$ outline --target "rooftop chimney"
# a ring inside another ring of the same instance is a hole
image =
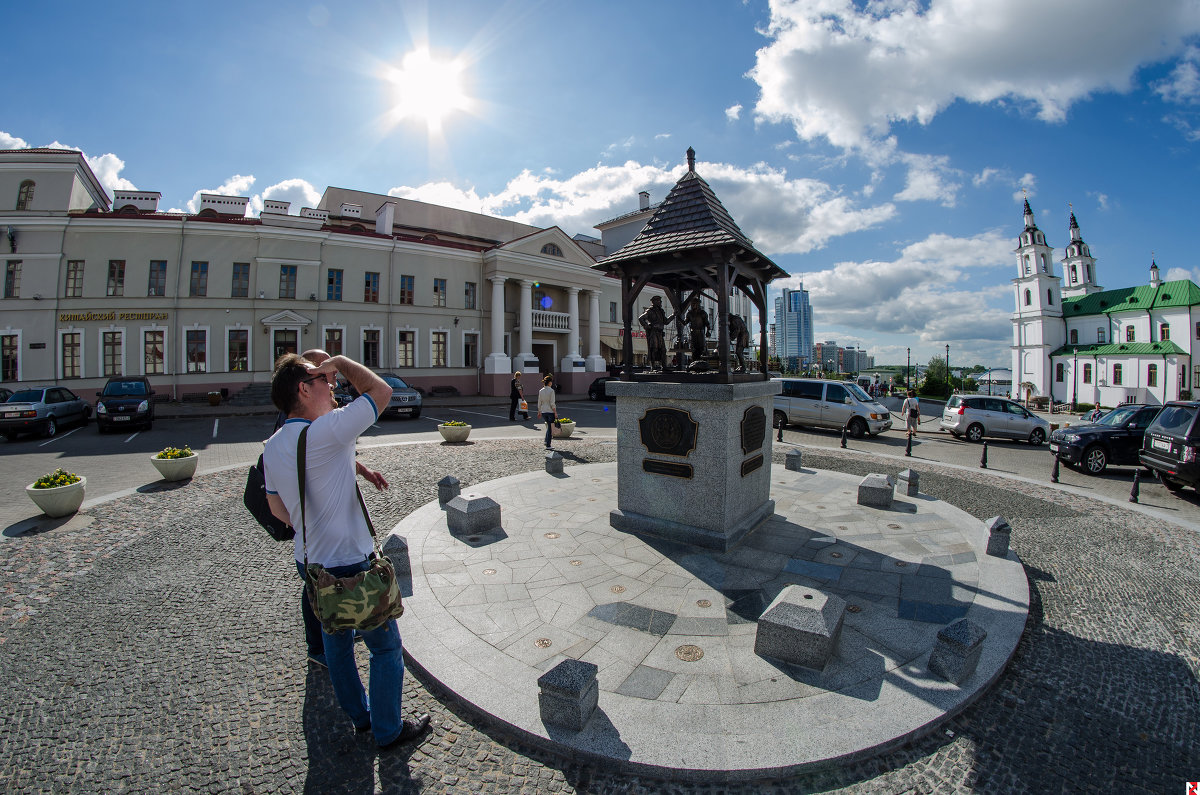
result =
[[[376,233],[389,236],[393,234],[393,230],[396,206],[396,203],[390,201],[384,203],[376,212]]]
[[[645,210],[649,209],[650,203],[650,194],[646,191],[641,191],[639,194],[639,210]]]

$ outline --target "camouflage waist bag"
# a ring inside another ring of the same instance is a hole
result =
[[[304,504],[306,473],[306,441],[308,426],[300,434],[297,451],[297,468],[302,520],[301,524],[305,569],[306,595],[324,631],[332,634],[349,629],[371,630],[404,613],[400,590],[391,561],[376,548],[370,557],[370,569],[337,579],[320,564],[308,563],[304,515]],[[376,535],[361,493],[356,484],[357,497],[373,541]]]
[[[404,609],[400,590],[391,561],[384,555],[372,553],[370,569],[345,578],[336,578],[319,564],[311,563],[306,566],[306,592],[314,611],[325,631],[331,634],[348,629],[372,630],[403,614]]]

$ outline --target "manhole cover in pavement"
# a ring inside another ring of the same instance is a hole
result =
[[[544,537],[551,540],[559,538],[560,534],[556,532],[549,532],[544,534]]]
[[[857,605],[849,605],[846,610],[851,613],[857,613],[861,612],[862,608]]]
[[[580,560],[571,560],[570,559],[569,564],[573,566],[578,566],[582,565],[582,561]]]
[[[497,570],[489,568],[483,570],[483,574],[486,575],[495,575]]]
[[[705,599],[701,599],[696,602],[698,607],[705,608],[711,607],[712,603],[710,600]]]
[[[687,662],[692,662],[700,660],[703,656],[703,650],[699,647],[691,644],[687,644],[676,648],[675,653],[676,657],[682,661]]]
[[[833,558],[842,558],[843,554],[839,552],[831,552],[830,555]]]
[[[896,561],[894,566],[901,567],[905,567],[909,564],[908,563],[904,561]]]
[[[548,638],[540,638],[535,641],[535,646],[542,648],[548,648],[552,645],[552,641]]]
[[[889,529],[901,529],[901,525],[893,523],[887,525]]]
[[[626,588],[621,585],[613,585],[610,590],[613,594],[619,594],[625,592]]]

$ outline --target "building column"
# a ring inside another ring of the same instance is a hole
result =
[[[567,350],[560,363],[560,372],[585,372],[585,363],[580,359],[579,344],[579,288],[572,286],[566,287],[568,295],[568,331],[566,343]]]
[[[520,283],[521,288],[519,310],[519,340],[517,357],[518,365],[515,369],[525,372],[526,368],[525,362],[533,360],[532,347],[532,292],[533,281],[523,279]],[[529,372],[537,373],[539,368],[535,365]]]
[[[491,311],[491,351],[484,360],[484,374],[506,375],[512,372],[511,360],[504,352],[504,319],[505,315],[504,296],[504,289],[506,278],[502,276],[489,277],[492,284]]]
[[[589,290],[589,335],[588,348],[589,354],[586,359],[586,372],[607,372],[606,362],[600,352],[600,290]]]

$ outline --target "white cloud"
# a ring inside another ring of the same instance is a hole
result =
[[[297,178],[293,178],[279,182],[264,189],[261,194],[251,197],[251,215],[260,215],[266,200],[287,201],[291,203],[289,214],[297,215],[301,207],[315,207],[320,200],[321,194],[308,181]]]
[[[1189,46],[1180,61],[1174,68],[1168,78],[1155,84],[1154,89],[1165,101],[1180,104],[1195,104],[1200,101],[1200,68],[1196,65],[1200,58],[1200,49],[1194,46]]]
[[[999,178],[1001,174],[1000,170],[994,168],[988,167],[972,177],[972,184],[976,187],[981,187],[985,186],[994,179]]]
[[[1200,284],[1200,268],[1195,268],[1187,269],[1179,267],[1172,267],[1167,269],[1164,279],[1170,281],[1189,279]]]
[[[739,119],[743,106],[740,104],[736,104],[725,109],[725,115],[728,121],[735,121]]]
[[[922,200],[939,201],[944,207],[954,207],[960,184],[949,180],[953,177],[960,176],[960,172],[949,167],[949,158],[944,156],[918,155],[904,154],[900,158],[908,167],[905,189],[892,198],[897,201],[917,201]]]
[[[0,130],[0,150],[21,149],[30,148],[27,142],[20,138]]]
[[[628,151],[636,142],[636,138],[631,136],[622,140],[614,142],[606,147],[602,155],[606,158],[614,157],[623,152]]]
[[[1034,198],[1037,194],[1037,186],[1036,177],[1031,173],[1026,172],[1017,182],[1017,189],[1013,194],[1014,201],[1022,201],[1027,198]]]
[[[442,181],[414,187],[402,186],[393,188],[388,191],[389,196],[420,201],[473,212],[484,212],[484,202],[473,188],[460,189],[448,182]]]
[[[137,190],[136,186],[128,180],[119,176],[119,172],[124,169],[126,163],[114,154],[109,153],[95,157],[90,157],[85,154],[85,159],[101,184],[110,194],[115,190]]]
[[[1110,208],[1110,198],[1107,194],[1098,192],[1096,193],[1089,192],[1088,195],[1093,196],[1096,200],[1098,208],[1102,211],[1108,211]]]
[[[762,88],[754,113],[762,120],[791,123],[800,139],[825,138],[840,148],[860,148],[887,135],[895,122],[928,123],[956,100],[980,104],[1012,101],[1047,122],[1062,122],[1072,104],[1100,91],[1129,91],[1138,67],[1167,59],[1183,50],[1185,40],[1200,31],[1200,6],[1190,1],[1131,3],[1126,0],[1011,0],[1005,3],[980,3],[975,0],[934,0],[928,3],[890,1],[861,3],[854,0],[772,0],[770,21],[764,32],[771,42],[757,53],[757,62],[748,75]],[[1180,73],[1165,91],[1181,92],[1189,86],[1187,74]]]
[[[654,140],[658,141],[663,140],[667,140],[671,138],[671,133],[659,133],[654,136]]]
[[[201,194],[206,193],[233,196],[248,196],[255,181],[254,175],[234,175],[228,179],[221,185],[215,188],[196,191],[191,199],[187,203],[187,212],[193,214],[199,212],[201,201]],[[258,208],[261,212],[261,201]]]

